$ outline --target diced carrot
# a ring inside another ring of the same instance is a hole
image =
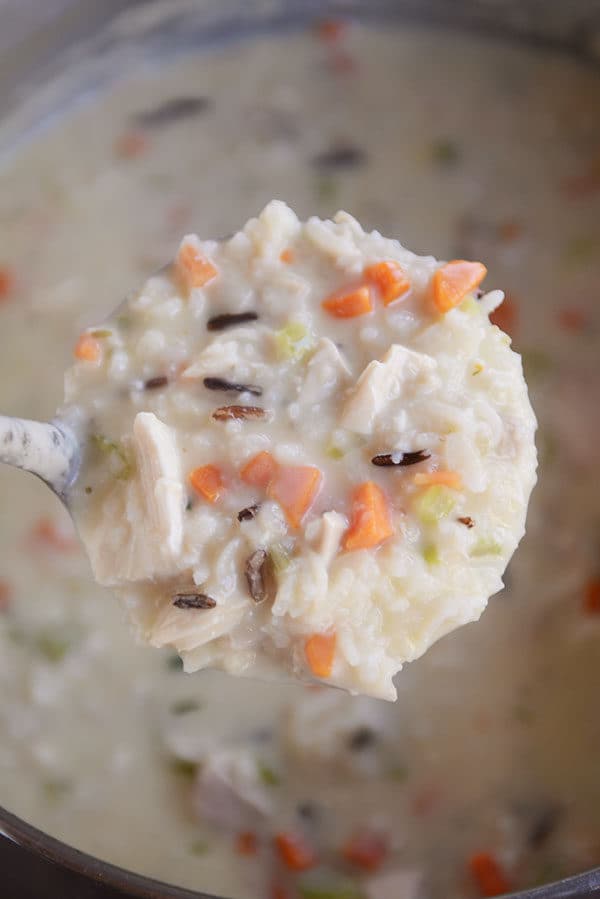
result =
[[[278,466],[268,486],[268,493],[269,497],[279,503],[291,528],[298,528],[301,524],[303,518],[310,508],[316,497],[322,481],[322,474],[319,468],[312,466],[296,466],[285,465]]]
[[[480,852],[473,855],[469,861],[469,870],[478,888],[479,892],[482,897],[494,897],[510,892],[511,886],[506,876],[499,863],[491,853],[487,852]]]
[[[0,613],[5,612],[9,607],[11,602],[12,596],[12,590],[11,586],[8,581],[4,580],[0,580]]]
[[[600,191],[600,153],[591,158],[582,172],[565,179],[563,183],[563,190],[570,199],[584,199],[589,197]]]
[[[351,318],[363,315],[372,311],[373,307],[371,293],[369,286],[364,285],[348,292],[334,294],[322,302],[322,307],[332,316],[338,318]]]
[[[115,144],[115,155],[120,158],[125,159],[134,159],[143,155],[146,151],[149,145],[148,138],[142,133],[138,131],[127,131],[118,138]]]
[[[235,845],[237,852],[242,855],[255,855],[258,850],[258,843],[256,834],[250,831],[246,831],[238,834]]]
[[[250,459],[243,467],[240,472],[241,480],[250,485],[263,488],[267,487],[274,476],[278,466],[276,460],[269,451],[261,451]]]
[[[331,43],[338,41],[343,35],[347,28],[347,22],[337,19],[323,19],[317,23],[317,28],[316,28],[318,36],[326,42]]]
[[[0,266],[0,302],[6,300],[14,287],[15,279],[11,270],[5,266]]]
[[[398,262],[388,261],[383,261],[366,267],[364,273],[366,278],[377,287],[384,305],[386,306],[399,299],[410,291],[411,284]]]
[[[461,303],[467,294],[478,287],[487,274],[487,269],[482,263],[463,260],[452,260],[435,271],[432,282],[433,286],[433,297],[434,303],[439,312],[445,313]]]
[[[102,347],[100,342],[89,333],[84,333],[79,338],[75,346],[74,353],[75,357],[79,360],[97,364],[101,361],[102,355]]]
[[[360,832],[351,837],[342,849],[342,855],[346,861],[366,871],[374,872],[382,865],[388,853],[388,841],[381,834],[365,832]]]
[[[67,553],[75,551],[79,546],[78,542],[74,537],[59,530],[55,523],[50,519],[46,517],[41,517],[34,525],[31,532],[31,537],[33,542],[44,546],[49,549],[63,553]]]
[[[594,615],[600,614],[600,577],[596,578],[593,578],[585,584],[583,605],[586,613]]]
[[[280,255],[280,261],[285,264],[292,264],[295,260],[295,256],[294,252],[291,248],[287,248],[282,251]]]
[[[211,261],[202,255],[193,238],[187,237],[182,240],[177,256],[176,263],[178,273],[187,291],[202,287],[211,281],[218,275],[218,271]]]
[[[269,899],[291,899],[291,895],[287,889],[282,885],[278,883],[274,883],[271,887]]]
[[[300,835],[283,832],[276,835],[274,842],[276,850],[280,859],[287,868],[294,871],[303,871],[315,866],[317,862],[316,854],[313,850]]]
[[[522,236],[523,231],[523,227],[522,223],[514,219],[509,219],[499,223],[497,230],[498,237],[503,241],[509,243],[514,242]]]
[[[510,336],[515,336],[518,319],[518,310],[516,302],[510,295],[506,295],[502,304],[493,311],[489,317],[490,322],[498,327]]]
[[[332,671],[337,642],[337,637],[335,631],[330,631],[326,633],[314,634],[307,638],[304,645],[305,657],[312,673],[317,677],[325,678],[330,676]]]
[[[415,816],[422,817],[426,817],[432,813],[440,803],[442,798],[442,794],[439,788],[433,784],[421,787],[413,796],[410,801],[410,807],[411,811]]]
[[[379,486],[371,481],[360,484],[355,490],[352,499],[351,523],[343,539],[343,546],[348,551],[374,547],[393,535],[394,531],[389,504],[385,495]]]
[[[221,471],[218,467],[212,464],[208,464],[194,469],[189,476],[190,483],[195,492],[211,503],[215,503],[223,491],[224,487],[224,483]]]
[[[422,472],[416,473],[414,477],[414,483],[418,486],[423,486],[442,485],[457,490],[461,490],[463,485],[461,476],[458,472],[446,470],[438,470],[440,471]]]
[[[574,307],[568,307],[559,311],[557,317],[561,329],[573,333],[579,333],[583,332],[588,324],[588,316],[584,310]]]
[[[342,50],[335,49],[331,56],[330,67],[335,73],[344,75],[349,74],[354,74],[358,69],[358,63],[355,56]]]

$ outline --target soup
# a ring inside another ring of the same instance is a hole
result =
[[[600,620],[598,489],[593,466],[598,456],[597,282],[600,272],[598,75],[567,59],[451,33],[409,27],[393,30],[329,23],[309,32],[255,39],[131,73],[114,88],[96,94],[3,157],[0,173],[2,367],[2,412],[44,418],[52,415],[62,396],[62,376],[78,333],[110,312],[122,295],[173,256],[181,233],[228,234],[274,196],[288,201],[300,215],[332,215],[339,207],[417,250],[490,262],[489,282],[509,289],[499,322],[522,354],[539,425],[541,468],[525,539],[510,568],[506,587],[478,622],[445,639],[398,676],[396,705],[205,673],[184,675],[175,656],[134,646],[114,597],[96,587],[64,511],[40,483],[16,472],[1,471],[2,558],[0,799],[6,807],[63,840],[109,861],[167,881],[232,897],[264,897],[273,887],[312,898],[326,889],[376,896],[372,880],[392,874],[426,898],[479,895],[482,857],[495,866],[501,884],[517,889],[590,867],[600,860],[599,788],[594,763],[600,735],[594,714]],[[248,786],[241,811],[226,819],[221,799],[211,807],[208,774],[223,778],[223,760]],[[271,843],[276,834],[299,835],[318,863],[313,872],[290,872]],[[357,834],[371,838],[371,852],[351,850]]]

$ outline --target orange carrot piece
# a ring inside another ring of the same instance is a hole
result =
[[[193,289],[202,287],[214,279],[218,274],[218,270],[209,259],[203,256],[192,240],[184,237],[177,255],[176,264],[178,273],[185,287],[189,291]]]
[[[243,467],[240,472],[241,479],[247,484],[258,487],[265,488],[269,485],[274,476],[278,466],[276,460],[269,451],[261,451],[250,459]]]
[[[189,476],[190,483],[195,492],[211,503],[215,503],[223,491],[224,487],[224,481],[220,469],[211,463],[194,469]]]
[[[97,364],[101,361],[102,355],[102,348],[100,342],[90,334],[84,333],[79,338],[75,346],[74,353],[75,357],[79,360]]]
[[[143,155],[147,150],[149,145],[148,138],[142,133],[138,131],[127,131],[118,138],[115,144],[115,155],[120,158],[125,159],[134,159]]]
[[[317,23],[317,33],[320,38],[326,42],[334,43],[342,37],[348,26],[348,23],[342,20],[336,19],[324,19]]]
[[[410,290],[411,284],[400,265],[396,262],[390,261],[383,261],[366,267],[364,273],[366,278],[378,288],[384,306],[389,305],[407,294]]]
[[[353,318],[371,312],[373,307],[371,293],[369,286],[364,285],[348,292],[333,294],[322,302],[322,307],[332,316],[338,318]]]
[[[270,899],[291,899],[291,895],[287,889],[281,884],[276,883],[272,885],[270,893]]]
[[[342,855],[346,861],[366,871],[373,872],[379,869],[387,857],[388,851],[388,841],[381,834],[365,832],[359,832],[351,837],[342,849]]]
[[[379,486],[371,481],[360,484],[354,491],[352,499],[351,523],[343,539],[343,547],[348,551],[374,547],[393,535],[394,531],[389,504],[385,495]]]
[[[457,490],[461,490],[463,485],[461,476],[458,472],[447,470],[441,471],[421,472],[415,474],[414,479],[415,485],[420,486],[442,485]]]
[[[315,866],[317,862],[316,854],[300,835],[283,832],[276,835],[274,842],[276,850],[280,859],[287,868],[293,871],[303,871]]]
[[[585,310],[575,307],[567,307],[559,310],[557,317],[559,325],[562,330],[574,333],[580,333],[584,331],[589,324],[589,320]]]
[[[10,607],[12,596],[12,588],[8,581],[4,580],[0,580],[0,613],[6,611]]]
[[[282,251],[280,255],[280,261],[285,264],[292,264],[295,260],[295,253],[291,248],[287,248]]]
[[[492,312],[489,317],[490,322],[498,327],[510,336],[514,336],[516,331],[518,320],[518,308],[516,302],[510,295],[506,295],[501,305]]]
[[[255,855],[258,850],[258,843],[256,834],[250,831],[246,831],[238,834],[236,839],[235,846],[237,853],[243,855]]]
[[[78,541],[73,537],[60,531],[52,520],[46,517],[41,517],[35,524],[31,532],[31,537],[34,542],[47,548],[62,553],[69,553],[75,551],[78,547]]]
[[[337,637],[335,631],[331,631],[326,633],[314,634],[307,638],[304,646],[305,656],[311,672],[317,677],[326,678],[330,676],[332,671],[337,642]]]
[[[277,502],[282,508],[289,525],[293,528],[300,527],[302,520],[315,500],[322,481],[322,474],[319,468],[312,466],[285,466],[278,466],[268,486],[267,490],[269,497]]]
[[[6,300],[14,287],[15,279],[13,273],[8,267],[0,266],[0,302]]]
[[[467,294],[478,287],[487,274],[487,269],[482,263],[462,260],[453,260],[438,268],[432,278],[434,303],[439,312],[445,313],[461,303]]]
[[[480,895],[484,897],[493,897],[510,892],[511,886],[506,876],[499,863],[491,853],[487,852],[480,852],[473,855],[469,861],[469,870],[478,888]]]
[[[600,614],[600,577],[592,579],[585,585],[583,603],[584,611],[589,614],[594,615]]]

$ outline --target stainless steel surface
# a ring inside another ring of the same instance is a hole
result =
[[[49,423],[28,420],[0,415],[0,462],[25,470],[39,477],[64,501],[67,489],[76,477],[80,452],[75,436],[67,427],[56,422]]]

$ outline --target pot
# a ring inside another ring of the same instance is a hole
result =
[[[134,53],[168,56],[183,49],[232,40],[249,33],[292,28],[325,14],[350,15],[365,19],[415,20],[440,23],[453,28],[475,29],[542,48],[558,48],[597,67],[600,62],[600,3],[596,0],[571,0],[567,3],[542,0],[506,0],[492,3],[481,0],[329,0],[212,0],[171,2],[162,16],[152,15],[156,3],[139,0],[44,0],[0,0],[3,27],[0,31],[0,115],[5,121],[5,147],[38,128],[45,119],[69,103],[78,92],[96,90],[119,74],[123,61]],[[187,891],[125,871],[78,851],[29,825],[6,809],[0,808],[0,857],[2,861],[4,894],[14,899],[21,897],[58,896],[62,899],[123,896],[162,899],[211,899],[204,893]],[[546,899],[581,897],[600,891],[600,867],[588,872],[513,896]],[[75,82],[64,78],[66,70],[77,69],[81,77]],[[24,101],[36,96],[35,104],[24,106]],[[115,62],[106,66],[107,55]],[[85,56],[86,67],[79,66]]]

